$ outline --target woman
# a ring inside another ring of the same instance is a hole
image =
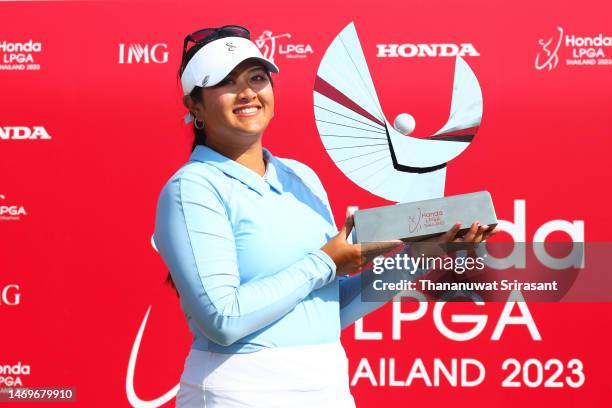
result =
[[[155,243],[168,267],[179,294],[194,340],[181,380],[177,401],[178,407],[355,407],[349,391],[347,358],[339,340],[341,328],[381,305],[355,302],[360,290],[360,276],[346,277],[374,257],[399,245],[400,241],[381,243],[370,249],[345,241],[353,225],[350,216],[339,233],[336,228],[324,188],[313,171],[297,161],[278,158],[262,146],[262,136],[274,114],[274,96],[270,72],[279,73],[276,64],[264,58],[243,27],[226,26],[196,32],[186,37],[181,72],[184,99],[196,136],[190,160],[170,179],[161,192],[157,211]],[[483,239],[486,228],[474,224],[465,239],[477,242]],[[457,232],[455,228],[437,240],[450,242]],[[196,44],[187,50],[189,41]]]

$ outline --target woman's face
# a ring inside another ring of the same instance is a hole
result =
[[[261,136],[274,114],[274,97],[271,82],[266,70],[257,60],[246,60],[240,64],[222,81],[213,87],[203,88],[202,93],[203,100],[199,107],[199,117],[204,123],[207,140],[207,144],[220,146],[218,144],[241,146],[248,145]]]

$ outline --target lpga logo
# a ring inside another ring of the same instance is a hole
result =
[[[409,222],[409,233],[413,233],[422,229],[421,223],[420,223],[422,215],[421,210],[422,209],[418,208],[418,215],[410,216],[408,216]]]
[[[600,33],[593,36],[580,36],[573,34],[566,34],[561,27],[557,27],[558,34],[547,39],[539,39],[538,43],[541,47],[541,51],[536,55],[535,66],[537,70],[546,70],[550,71],[558,66],[560,51],[567,66],[605,66],[610,67],[612,64],[612,59],[606,54],[612,45],[612,37]]]
[[[8,205],[3,201],[6,199],[6,195],[0,194],[0,221],[15,221],[20,220],[21,217],[27,215],[26,209],[21,205]]]
[[[550,71],[557,67],[559,59],[557,54],[563,39],[563,30],[561,27],[557,27],[558,32],[559,32],[556,44],[552,44],[555,36],[550,37],[546,42],[543,38],[538,40],[538,44],[542,47],[542,51],[537,54],[535,62],[535,68],[538,70],[548,69]],[[551,51],[550,49],[551,43],[554,48],[555,49]],[[543,63],[541,59],[545,59]]]
[[[309,54],[314,53],[310,44],[277,44],[277,40],[284,38],[292,38],[292,34],[288,33],[274,35],[270,30],[265,30],[255,41],[256,44],[260,49],[264,57],[274,62],[274,58],[277,51],[279,55],[283,55],[288,58],[305,58]]]

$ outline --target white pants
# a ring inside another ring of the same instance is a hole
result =
[[[325,408],[355,408],[355,402],[349,391],[348,370],[348,360],[340,342],[326,344],[288,347],[270,348],[253,353],[235,354],[222,354],[192,349],[187,357],[176,400],[176,408],[304,408],[308,407]]]

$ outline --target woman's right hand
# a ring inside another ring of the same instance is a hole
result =
[[[356,244],[351,244],[346,241],[353,227],[353,215],[348,215],[342,228],[336,236],[331,239],[320,249],[330,256],[336,265],[336,274],[337,276],[350,274],[360,269],[376,257],[386,253],[404,243],[400,240],[383,241],[370,243]]]

